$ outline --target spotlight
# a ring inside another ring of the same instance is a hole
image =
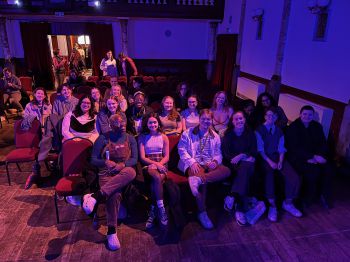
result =
[[[22,2],[19,0],[7,0],[7,3],[10,5],[15,5],[19,7],[22,6]]]
[[[101,2],[97,0],[89,0],[88,2],[88,6],[98,8],[101,6]]]

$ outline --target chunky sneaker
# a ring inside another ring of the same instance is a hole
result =
[[[148,218],[146,222],[146,226],[145,224],[146,229],[149,229],[153,227],[155,222],[156,216],[155,211],[155,207],[152,205],[150,210],[148,214]]]
[[[168,217],[166,212],[165,207],[160,207],[162,208],[158,208],[158,214],[159,222],[164,226],[166,226],[168,223]]]
[[[288,204],[284,201],[282,206],[284,210],[291,214],[292,215],[296,217],[301,217],[302,215],[302,213],[291,203]]]
[[[239,211],[236,211],[235,214],[236,221],[239,226],[247,226],[248,224],[247,220],[244,213]]]
[[[66,201],[70,204],[74,206],[81,206],[81,199],[82,201],[81,195],[76,195],[78,196],[68,196],[66,197]]]
[[[234,206],[234,200],[235,200],[233,196],[226,196],[224,202],[224,208],[226,211],[231,212]]]
[[[248,223],[252,225],[255,224],[264,213],[266,211],[266,207],[263,201],[257,201],[254,207],[250,208],[245,214],[246,219]]]
[[[214,227],[212,222],[208,216],[207,212],[205,211],[202,212],[198,214],[198,218],[200,222],[203,227],[203,228],[208,229],[212,229]]]
[[[110,250],[114,251],[120,249],[120,242],[118,238],[116,233],[112,234],[107,235],[108,246]]]
[[[97,201],[96,200],[96,199],[92,197],[92,194],[86,194],[85,196],[84,194],[83,201],[83,206],[82,204],[83,209],[87,215],[91,214],[93,211]]]
[[[277,208],[275,207],[270,206],[269,208],[268,215],[268,219],[272,222],[277,222]]]
[[[190,176],[188,179],[190,187],[192,193],[195,197],[198,196],[199,192],[198,191],[199,187],[202,183],[201,179],[199,177],[195,176]]]

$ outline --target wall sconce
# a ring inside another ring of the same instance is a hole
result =
[[[262,21],[264,13],[264,10],[261,8],[257,8],[259,9],[255,9],[252,14],[252,19],[255,21],[260,21],[258,22]]]
[[[331,1],[329,0],[309,0],[308,3],[308,8],[312,14],[318,14],[322,12],[327,10],[328,6],[329,6]]]

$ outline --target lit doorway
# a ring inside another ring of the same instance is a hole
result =
[[[90,39],[88,35],[48,35],[49,44],[50,48],[50,53],[51,57],[54,57],[54,51],[58,49],[60,50],[60,56],[65,59],[66,63],[64,63],[64,74],[66,77],[69,76],[69,71],[74,70],[83,76],[87,78],[92,75],[92,65],[91,48]],[[57,78],[55,77],[55,86],[57,89],[58,83]],[[55,76],[55,70],[53,65],[52,69]]]

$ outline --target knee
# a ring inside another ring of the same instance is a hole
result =
[[[151,176],[152,180],[153,181],[159,183],[163,182],[162,181],[162,176],[157,170],[153,169],[148,169],[148,174]]]
[[[136,176],[136,172],[134,168],[130,167],[125,167],[122,171],[129,180],[132,181]]]

